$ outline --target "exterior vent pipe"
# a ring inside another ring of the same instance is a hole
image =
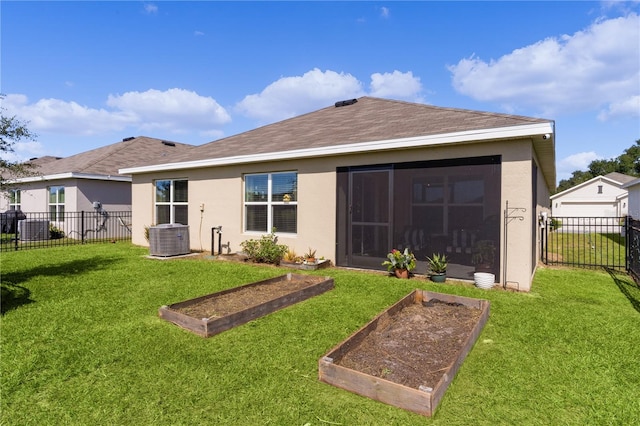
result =
[[[336,108],[350,105],[354,104],[358,102],[357,99],[351,99],[349,100],[345,100],[336,102],[335,105]]]

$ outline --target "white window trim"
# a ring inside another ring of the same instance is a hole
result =
[[[282,205],[293,205],[297,206],[298,201],[276,201],[272,201],[272,179],[273,175],[292,173],[296,174],[296,183],[298,179],[298,172],[294,170],[289,171],[254,173],[248,173],[243,176],[243,191],[242,195],[243,205],[243,232],[247,234],[259,234],[270,233],[273,228],[273,206]],[[267,201],[263,202],[250,201],[246,201],[246,178],[249,176],[260,176],[263,175],[267,175]],[[251,205],[267,205],[267,231],[261,231],[247,230],[247,219],[246,206]],[[296,236],[298,233],[278,232],[276,229],[276,234]],[[297,211],[296,209],[296,229],[298,224]]]
[[[66,200],[66,187],[63,185],[54,185],[47,187],[47,208],[50,215],[52,205],[55,206],[56,210],[54,222],[63,222],[65,219],[66,210],[65,206]],[[56,203],[51,203],[51,188],[57,188],[56,193]],[[61,188],[65,193],[65,201],[60,203],[59,197]],[[63,211],[61,215],[60,208],[62,206]]]
[[[175,210],[174,206],[188,206],[188,189],[187,192],[187,202],[178,202],[174,201],[174,183],[177,181],[187,181],[188,186],[188,179],[182,178],[176,178],[174,179],[156,179],[153,186],[154,194],[154,223],[158,223],[157,212],[157,206],[169,206],[169,216],[170,214],[169,223],[171,224],[175,224]],[[170,201],[166,202],[160,202],[156,200],[157,194],[157,182],[161,181],[170,181]]]
[[[21,210],[21,190],[19,189],[12,189],[10,190],[9,203],[9,208],[12,209],[17,210]]]

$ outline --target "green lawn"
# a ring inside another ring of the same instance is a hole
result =
[[[605,265],[609,267],[620,268],[624,268],[626,250],[625,246],[626,242],[625,238],[619,234],[605,233],[574,233],[552,232],[548,234],[548,246],[546,250],[548,258],[549,264],[560,264],[576,266]]]
[[[318,272],[335,278],[334,290],[205,340],[158,318],[157,309],[164,305],[281,274],[289,270],[208,260],[151,260],[144,257],[148,250],[120,242],[0,253],[3,297],[0,324],[1,425],[97,424],[136,425],[525,425],[640,425],[640,291],[627,276],[592,270],[539,269],[531,292],[523,294],[498,290],[484,291],[467,284],[433,284],[421,278],[400,281],[380,274],[331,269]],[[318,381],[317,360],[339,342],[416,287],[491,300],[491,318],[442,401],[434,417],[430,419],[355,395]]]

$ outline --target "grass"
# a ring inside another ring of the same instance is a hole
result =
[[[640,289],[625,275],[590,270],[539,269],[531,293],[522,294],[497,290],[484,291],[467,284],[435,284],[423,279],[397,280],[379,274],[333,269],[313,272],[334,277],[336,289],[205,340],[158,318],[157,309],[163,305],[285,273],[285,269],[207,260],[152,260],[145,258],[147,250],[124,243],[51,248],[0,254],[3,290],[0,345],[1,425],[71,424],[214,425],[486,425],[503,424],[536,425],[559,424],[567,425],[640,424]],[[416,287],[491,300],[490,320],[445,395],[434,417],[429,419],[340,390],[317,380],[317,359],[365,323]]]
[[[625,238],[619,234],[605,233],[574,233],[552,232],[548,234],[548,258],[550,264],[559,264],[585,266],[602,265],[606,265],[610,267],[624,267],[625,263]]]

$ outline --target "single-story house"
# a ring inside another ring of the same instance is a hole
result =
[[[381,263],[392,248],[412,250],[420,263],[415,273],[426,273],[426,256],[441,252],[449,257],[448,277],[471,279],[480,262],[478,255],[483,253],[498,283],[528,291],[537,264],[540,233],[537,216],[549,206],[549,197],[556,183],[554,121],[544,119],[441,107],[369,97],[341,101],[326,108],[202,145],[153,165],[122,168],[119,173],[132,176],[133,243],[145,245],[145,227],[163,223],[188,224],[191,248],[197,250],[212,248],[212,228],[221,226],[225,252],[240,251],[242,241],[259,238],[275,229],[278,241],[301,254],[311,248],[338,266],[384,270]]]
[[[627,182],[622,185],[622,188],[628,190],[628,205],[627,215],[636,220],[640,220],[640,178],[635,178]]]
[[[9,189],[0,200],[0,211],[9,210],[21,210],[31,219],[43,220],[63,231],[66,235],[73,236],[77,226],[77,220],[66,220],[71,212],[93,211],[131,211],[131,176],[119,172],[120,168],[152,164],[189,151],[194,146],[147,137],[127,137],[119,142],[64,158],[50,156],[33,159],[29,162],[34,166],[30,176],[13,178],[7,181]]]
[[[556,217],[599,217],[614,218],[628,215],[628,190],[624,185],[636,179],[635,177],[615,172],[602,176],[598,176],[553,195],[550,197],[551,201],[552,215]]]

